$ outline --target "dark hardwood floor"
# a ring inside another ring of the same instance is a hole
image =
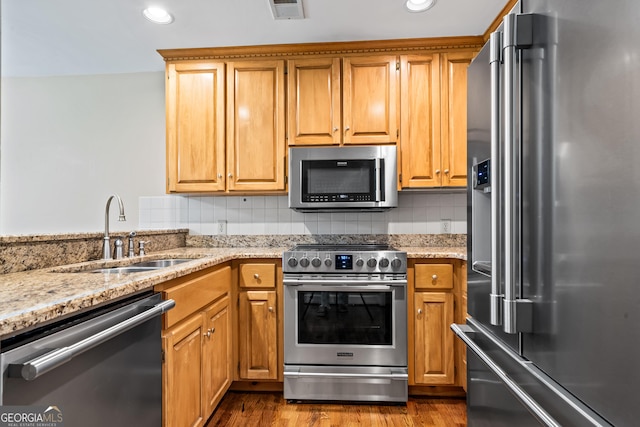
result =
[[[466,404],[464,399],[457,399],[412,397],[406,405],[382,405],[342,403],[289,403],[283,399],[282,393],[260,392],[241,392],[229,391],[207,423],[205,427],[224,426],[275,426],[290,427],[313,426],[325,427],[378,426],[427,426],[466,427]]]

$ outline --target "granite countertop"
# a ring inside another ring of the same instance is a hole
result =
[[[221,248],[203,248],[186,247],[157,252],[147,256],[115,261],[92,261],[64,266],[0,275],[0,338],[5,338],[40,325],[137,292],[151,289],[154,285],[235,259],[266,258],[281,258],[283,251],[288,248],[281,247]],[[162,258],[194,258],[192,261],[152,271],[126,274],[100,273],[93,273],[87,270]],[[450,258],[466,260],[466,247],[401,247],[400,250],[406,251],[409,258]]]

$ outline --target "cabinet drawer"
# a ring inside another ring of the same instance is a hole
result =
[[[453,289],[453,266],[450,264],[415,264],[415,289]]]
[[[275,276],[276,266],[272,263],[243,263],[239,265],[239,281],[240,287],[263,288],[271,288],[275,287]]]
[[[227,266],[203,275],[181,284],[163,290],[163,299],[173,299],[176,303],[175,307],[164,314],[164,323],[163,327],[167,328],[179,322],[191,314],[212,302],[229,291],[231,279],[231,268]]]

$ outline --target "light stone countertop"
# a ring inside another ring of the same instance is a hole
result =
[[[67,315],[75,314],[107,302],[150,289],[157,284],[235,259],[268,258],[281,258],[282,254],[287,248],[279,247],[225,248],[200,248],[186,247],[167,250],[143,257],[113,261],[92,261],[64,266],[0,275],[0,338],[6,338],[34,327],[40,326]],[[81,272],[72,272],[163,258],[193,258],[193,261],[152,271],[124,274]],[[401,247],[397,249],[407,252],[408,258],[450,258],[466,260],[466,247]]]

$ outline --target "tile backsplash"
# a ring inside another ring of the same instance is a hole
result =
[[[326,234],[466,234],[466,194],[462,192],[450,193],[399,193],[399,207],[385,212],[373,213],[299,213],[288,208],[287,196],[226,196],[170,195],[139,198],[139,229],[165,229],[188,228],[191,235],[203,235]]]

